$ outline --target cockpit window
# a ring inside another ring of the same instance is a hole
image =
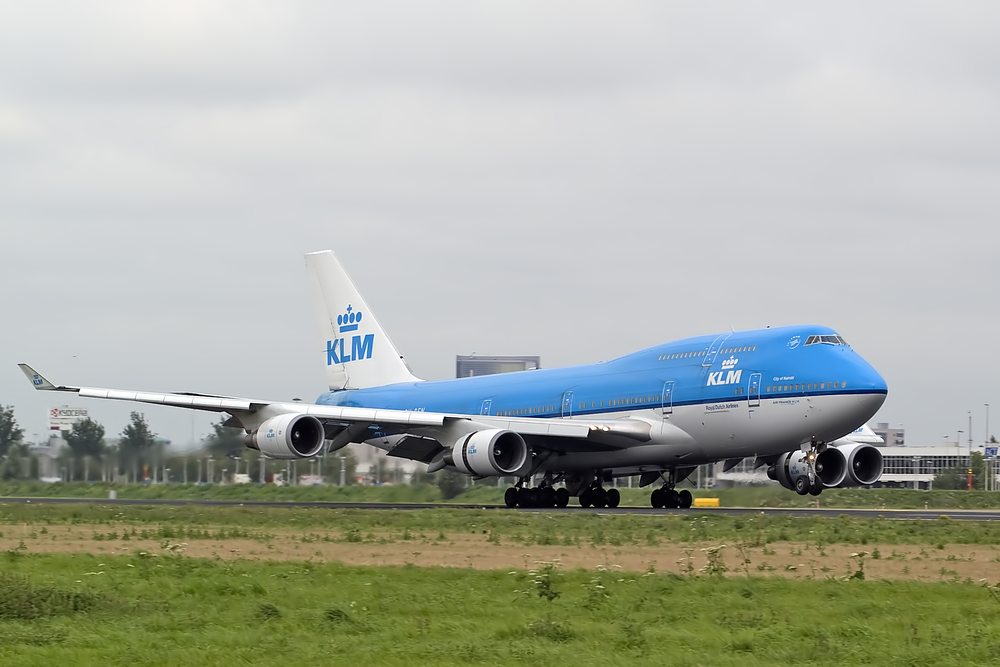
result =
[[[822,343],[834,345],[848,345],[845,339],[837,335],[810,335],[804,345],[810,345]]]

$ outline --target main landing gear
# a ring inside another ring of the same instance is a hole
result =
[[[663,477],[664,483],[661,488],[653,490],[650,497],[650,503],[653,508],[671,508],[687,509],[691,507],[693,502],[693,497],[690,491],[686,489],[679,492],[675,489],[676,483],[684,479],[688,476],[682,473],[680,477],[675,470],[673,468]]]
[[[665,485],[662,488],[653,490],[650,497],[651,506],[654,508],[678,508],[685,509],[690,508],[693,502],[693,497],[690,491],[686,489],[679,492]]]
[[[565,488],[554,488],[549,482],[545,481],[538,487],[530,488],[523,486],[523,481],[519,481],[516,486],[506,489],[504,497],[505,505],[510,508],[518,507],[525,508],[540,508],[567,507],[570,498],[569,491]]]
[[[599,508],[615,508],[619,506],[621,498],[620,493],[617,488],[604,489],[602,486],[595,485],[581,492],[579,498],[580,506],[586,508],[592,507]]]

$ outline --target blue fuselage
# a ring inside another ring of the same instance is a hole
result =
[[[871,405],[881,405],[888,387],[879,373],[829,328],[817,326],[795,326],[699,336],[659,345],[606,362],[578,366],[438,381],[406,383],[366,389],[333,391],[319,396],[318,404],[465,414],[548,418],[604,415],[610,417],[649,409],[662,412],[686,406],[740,405],[753,407],[755,402],[843,395],[869,396]]]

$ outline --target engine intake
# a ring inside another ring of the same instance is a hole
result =
[[[316,417],[303,414],[286,414],[266,420],[252,433],[246,437],[246,445],[274,459],[297,459],[314,457],[322,451],[325,438],[325,430],[322,423]]]
[[[483,476],[501,476],[510,475],[521,476],[527,473],[530,462],[528,448],[523,438],[514,431],[499,429],[491,429],[471,433],[458,441],[446,458],[446,462],[464,473]]]
[[[883,454],[875,447],[869,444],[856,443],[836,447],[846,459],[846,478],[840,485],[845,486],[871,485],[877,482],[883,473],[884,465]]]

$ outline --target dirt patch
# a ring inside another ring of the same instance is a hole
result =
[[[140,550],[152,553],[181,552],[188,556],[229,559],[334,561],[352,565],[412,565],[485,569],[528,569],[537,562],[558,560],[565,568],[620,568],[627,571],[690,572],[702,569],[709,563],[705,549],[719,544],[707,543],[614,546],[610,545],[523,545],[513,542],[491,541],[488,534],[446,534],[435,539],[424,537],[400,539],[399,535],[383,535],[360,542],[339,541],[343,537],[287,531],[254,539],[238,538],[214,539],[120,539],[121,526],[47,526],[44,533],[36,526],[5,526],[0,541],[0,552],[22,548],[25,553],[58,552],[104,554],[130,554]],[[863,565],[866,578],[905,579],[929,581],[978,580],[1000,581],[1000,550],[993,546],[948,545],[941,549],[931,545],[825,545],[784,542],[741,550],[733,543],[720,550],[729,575],[747,574],[821,578],[849,576],[859,570],[858,558],[851,555],[864,553]]]

